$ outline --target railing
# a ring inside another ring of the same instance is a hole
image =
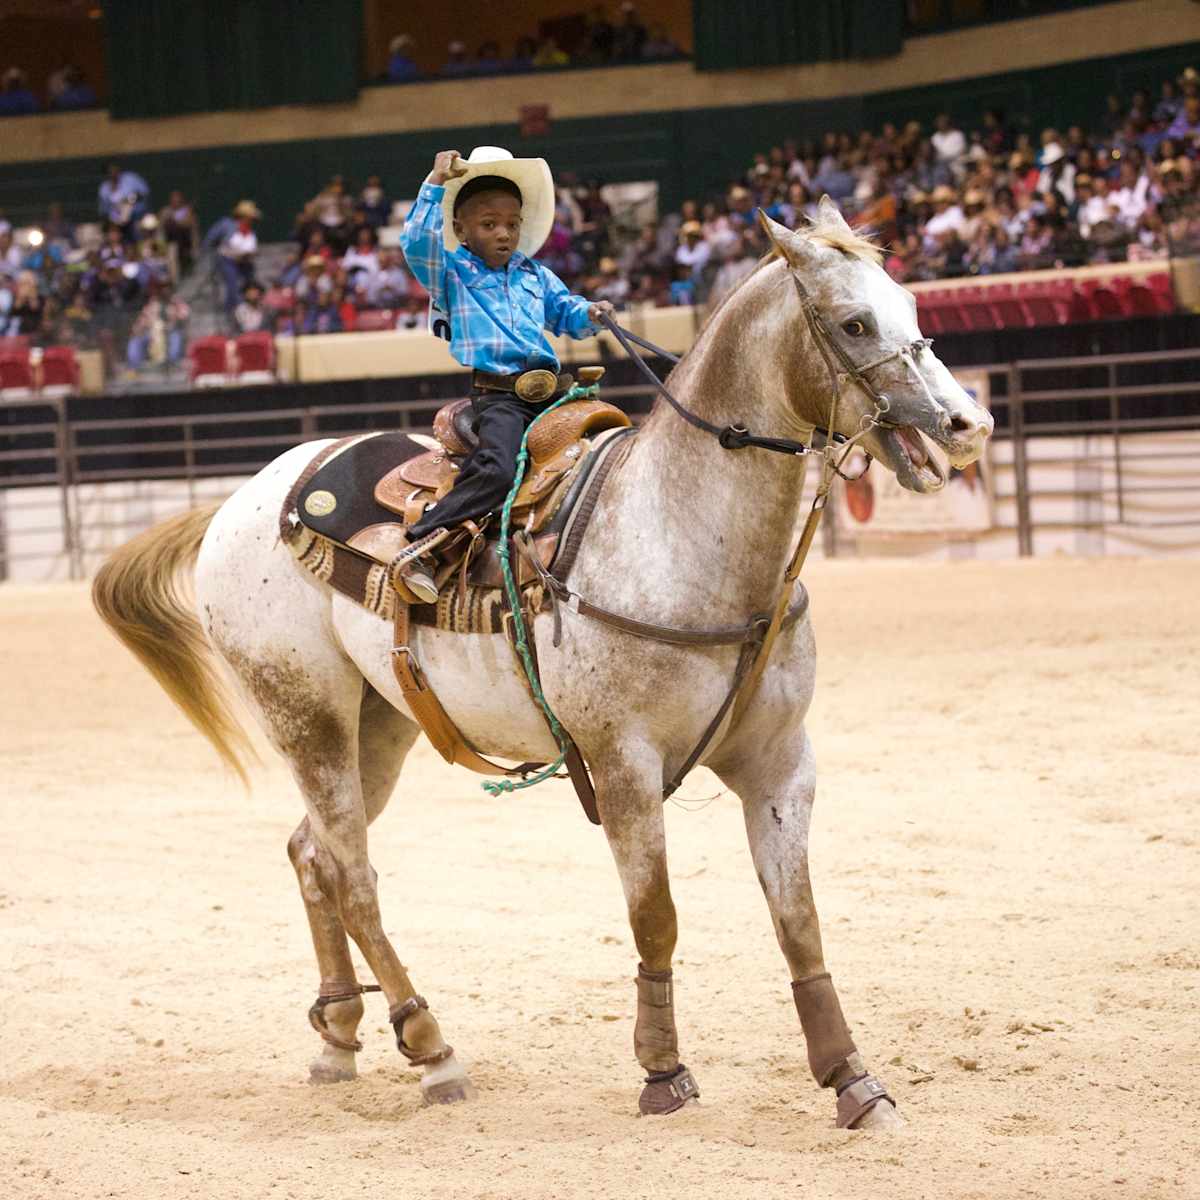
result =
[[[1119,530],[1131,535],[1200,527],[1200,349],[1147,354],[1031,360],[969,368],[988,372],[997,425],[994,450],[997,523],[988,536],[1010,537],[1018,555],[1035,554],[1038,534],[1067,529]],[[47,416],[0,427],[0,470],[20,470],[20,486],[7,489],[0,505],[0,580],[11,576],[17,563],[58,557],[70,578],[83,578],[113,533],[126,536],[137,530],[107,516],[99,489],[123,481],[131,486],[172,483],[169,500],[178,507],[222,497],[285,450],[301,442],[383,427],[425,432],[438,402],[426,399],[288,408],[259,412],[110,419],[68,420],[66,401],[43,401]],[[644,386],[606,388],[606,398],[629,407],[644,407],[653,394]],[[13,529],[5,529],[4,513],[22,515],[21,531],[40,544],[34,551],[15,549]],[[1190,433],[1198,436],[1147,446],[1144,435]],[[148,494],[128,500],[146,510],[163,501]],[[1066,499],[1084,510],[1063,514],[1055,506]]]

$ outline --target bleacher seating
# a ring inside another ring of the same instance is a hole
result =
[[[79,365],[74,350],[69,347],[47,347],[43,353],[40,366],[40,390],[43,395],[51,396],[55,395],[60,396],[72,394],[78,391],[80,379]]]
[[[1126,274],[1101,274],[1078,278],[1041,272],[1040,277],[1004,277],[993,282],[984,277],[973,283],[924,284],[916,291],[920,326],[929,336],[986,330],[1022,328],[1144,316],[1163,316],[1177,309],[1170,274],[1166,269],[1137,277]]]

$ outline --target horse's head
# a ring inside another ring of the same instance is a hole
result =
[[[834,203],[823,196],[817,219],[804,231],[794,232],[762,215],[762,223],[799,287],[789,286],[789,304],[795,304],[797,325],[808,332],[803,344],[829,336],[824,350],[838,377],[842,397],[835,417],[836,431],[851,437],[876,406],[870,388],[887,397],[887,411],[860,444],[893,471],[903,486],[919,493],[939,490],[946,482],[945,472],[925,442],[926,437],[942,449],[953,466],[961,468],[978,459],[994,425],[991,415],[962,388],[920,335],[913,296],[890,278],[880,265],[880,250],[848,226]],[[833,390],[828,370],[816,346],[805,354],[811,387],[795,398],[802,418],[820,427],[828,423]]]

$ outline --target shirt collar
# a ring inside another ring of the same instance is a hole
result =
[[[482,272],[507,270],[505,269],[531,271],[535,270],[530,259],[518,250],[513,253],[506,268],[489,268],[483,259],[472,251],[464,244],[460,243],[459,252],[474,269]]]

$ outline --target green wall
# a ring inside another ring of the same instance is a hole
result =
[[[930,120],[945,109],[970,128],[987,106],[1003,107],[1013,122],[1026,122],[1035,135],[1044,125],[1091,124],[1101,117],[1107,92],[1129,93],[1200,61],[1200,41],[1168,49],[888,93],[809,102],[706,109],[555,121],[548,136],[523,139],[512,124],[390,135],[127,155],[121,161],[144,175],[153,187],[155,205],[165,202],[167,190],[177,186],[197,202],[205,227],[244,196],[255,199],[266,215],[261,229],[267,241],[286,238],[296,211],[335,173],[344,174],[356,189],[368,173],[379,173],[392,196],[413,195],[435,152],[450,143],[466,153],[476,144],[505,144],[517,155],[546,157],[557,175],[567,171],[612,182],[658,179],[664,204],[674,208],[685,196],[704,196],[744,168],[751,154],[787,137],[806,138],[828,129],[878,128],[883,121]],[[94,218],[96,191],[107,162],[102,157],[0,165],[0,208],[18,225],[39,219],[49,201],[60,200],[75,220]],[[630,85],[636,85],[637,68],[630,68]]]

